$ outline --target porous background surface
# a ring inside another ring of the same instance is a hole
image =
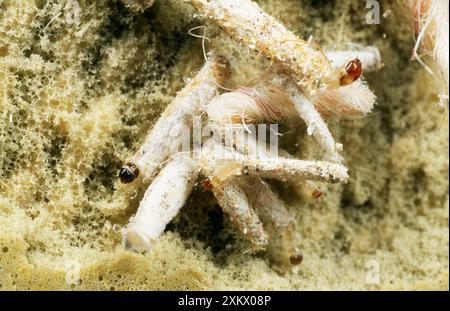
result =
[[[347,185],[317,184],[325,194],[314,200],[307,190],[279,183],[275,184],[296,220],[296,224],[304,259],[295,273],[283,273],[269,262],[264,253],[254,254],[247,252],[250,246],[240,235],[221,211],[210,193],[196,188],[178,216],[169,226],[151,253],[141,254],[125,251],[121,243],[121,230],[135,212],[147,184],[121,185],[117,177],[118,170],[125,159],[136,151],[160,113],[203,62],[201,39],[187,35],[192,27],[207,25],[207,49],[214,48],[230,60],[233,74],[227,86],[245,85],[251,79],[263,74],[271,65],[265,58],[236,43],[208,21],[201,20],[190,5],[181,0],[160,0],[142,13],[117,0],[80,1],[80,19],[78,24],[70,14],[71,7],[64,0],[0,0],[0,289],[35,290],[69,290],[284,289],[449,289],[449,266],[448,125],[447,112],[437,106],[438,99],[433,82],[421,66],[409,60],[414,43],[411,22],[404,7],[381,1],[381,24],[367,25],[365,1],[273,0],[258,1],[265,10],[276,16],[290,29],[305,38],[312,36],[314,41],[327,48],[343,48],[350,42],[379,47],[385,67],[365,77],[379,99],[372,115],[351,120],[327,117],[332,133],[344,146],[345,164],[349,167],[350,179]],[[306,133],[305,127],[300,121],[293,129],[286,130],[282,145],[299,158],[317,159],[321,156],[315,143]]]

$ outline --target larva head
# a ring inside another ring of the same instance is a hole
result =
[[[322,196],[323,192],[319,189],[315,189],[314,191],[313,189],[312,196],[312,197],[316,199]]]
[[[313,97],[314,103],[319,112],[324,113],[331,112],[343,117],[351,117],[360,115],[364,115],[370,112],[374,106],[376,97],[368,87],[366,83],[360,78],[363,72],[362,63],[358,57],[357,57],[350,61],[343,67],[337,68],[336,71],[340,76],[340,87],[327,89],[320,92]]]
[[[201,182],[201,186],[204,191],[210,191],[214,188],[209,178],[207,178],[202,181]]]
[[[340,79],[340,86],[344,86],[348,85],[352,83],[356,80],[361,77],[363,71],[362,69],[362,65],[361,61],[357,58],[354,59],[348,62],[345,68],[345,72]]]
[[[292,255],[289,257],[289,261],[291,264],[291,265],[295,266],[301,264],[303,260],[303,255],[301,253],[297,253],[299,254]]]
[[[224,84],[231,74],[230,68],[230,64],[229,62],[224,56],[216,54],[214,51],[210,51],[207,56],[208,59],[212,67],[212,74],[214,78],[216,83],[220,85]]]
[[[139,175],[139,170],[136,165],[132,164],[133,163],[129,163],[120,169],[119,173],[119,177],[121,181],[121,182],[125,184],[130,183],[136,179]]]

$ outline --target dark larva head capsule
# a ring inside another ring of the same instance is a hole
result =
[[[130,183],[136,178],[137,178],[139,174],[139,170],[136,165],[132,164],[133,163],[128,163],[128,164],[121,168],[119,172],[119,177],[122,183],[126,183],[124,184]]]
[[[312,194],[313,198],[317,199],[318,198],[322,196],[323,192],[319,189],[314,189],[316,190],[313,190]]]
[[[291,254],[289,258],[291,265],[299,265],[303,260],[303,256],[299,249],[297,247],[293,247],[295,248],[291,249]]]
[[[348,62],[345,68],[345,74],[341,77],[340,81],[340,85],[343,86],[351,84],[352,82],[356,80],[361,76],[363,71],[362,69],[362,65],[361,61],[357,58],[354,59],[349,62]]]
[[[298,255],[294,255],[290,256],[289,260],[290,260],[291,265],[298,265],[303,261],[303,257],[302,254],[296,254]]]

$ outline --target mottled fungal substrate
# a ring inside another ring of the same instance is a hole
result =
[[[127,162],[136,165],[143,176],[145,180],[151,179],[158,167],[166,161],[177,152],[183,138],[183,130],[191,125],[193,116],[200,114],[204,107],[217,93],[219,87],[229,75],[228,65],[225,59],[210,52],[207,61],[203,67],[177,95],[173,101],[165,110],[155,125],[150,131],[141,147]]]
[[[150,7],[154,4],[155,0],[122,0],[123,3],[134,12],[142,12],[146,9]]]

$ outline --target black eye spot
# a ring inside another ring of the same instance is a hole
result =
[[[126,183],[124,184],[130,183],[139,175],[139,171],[135,164],[128,164],[126,165],[120,169],[119,173],[119,177],[122,183]]]

